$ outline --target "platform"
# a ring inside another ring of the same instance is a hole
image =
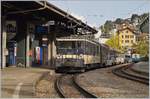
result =
[[[37,68],[23,68],[9,67],[11,68],[6,68],[1,70],[1,89],[2,87],[1,93],[1,97],[4,98],[33,98],[34,96],[35,85],[36,83],[39,79],[44,73],[53,72],[53,71],[49,69]]]
[[[135,64],[130,68],[133,70],[140,73],[147,75],[149,75],[149,62],[140,62]]]

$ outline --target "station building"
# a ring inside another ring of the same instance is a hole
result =
[[[0,39],[1,37],[0,43],[1,53],[0,57],[1,65],[1,69],[6,67],[13,66],[23,67],[38,66],[48,66],[48,68],[55,68],[56,46],[56,37],[61,37],[70,35],[75,34],[80,34],[81,30],[88,33],[96,33],[97,31],[88,25],[77,19],[73,16],[69,14],[57,7],[46,1],[1,1],[1,32]]]

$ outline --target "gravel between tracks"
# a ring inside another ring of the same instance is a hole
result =
[[[147,85],[142,84],[137,82],[125,79],[117,76],[112,73],[112,69],[119,67],[121,66],[113,66],[115,67],[105,68],[99,69],[82,74],[77,77],[77,79],[80,85],[86,89],[90,92],[93,93],[98,96],[102,98],[148,98],[149,96],[149,86]]]
[[[66,75],[66,77],[65,75],[61,81],[61,86],[63,90],[65,95],[70,96],[66,98],[85,98],[74,86],[74,84],[72,80],[72,76],[70,75]]]
[[[45,75],[44,76],[44,77],[38,81],[38,82],[35,89],[35,94],[37,98],[58,98],[59,96],[56,91],[55,88],[55,84],[54,86],[56,78],[60,75],[57,74],[57,76],[54,72],[54,74],[48,73]]]

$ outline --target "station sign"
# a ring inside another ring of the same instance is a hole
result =
[[[36,25],[36,33],[39,34],[44,34],[42,35],[47,34],[48,34],[48,27],[46,26],[42,26],[38,25],[37,27]]]

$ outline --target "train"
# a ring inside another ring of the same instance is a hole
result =
[[[60,38],[62,39],[56,39],[56,46],[57,50],[56,61],[56,72],[84,72],[86,70],[92,69],[109,66],[115,65],[115,57],[117,56],[118,52],[115,50],[104,44],[101,44],[95,41],[86,39],[76,39],[78,38],[72,39],[64,39]]]

